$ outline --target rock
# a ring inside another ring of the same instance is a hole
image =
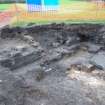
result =
[[[72,45],[68,47],[66,46],[62,46],[54,50],[57,52],[61,54],[62,55],[70,55],[74,53],[79,49],[79,45],[77,44],[73,45]]]
[[[66,42],[66,45],[69,46],[73,45],[74,43],[78,43],[80,40],[80,38],[76,36],[72,37],[69,37]]]
[[[37,69],[36,76],[36,80],[39,81],[40,81],[45,78],[46,73],[45,72],[43,69],[39,69],[38,71]]]
[[[49,53],[47,54],[45,59],[49,62],[57,61],[61,59],[62,58],[62,54],[56,51],[51,51],[53,50],[49,51]]]
[[[33,37],[32,37],[29,35],[23,35],[22,37],[22,41],[23,40],[29,43],[30,43],[34,41]]]
[[[65,47],[60,47],[55,50],[62,55],[69,54],[70,53],[69,49],[68,49]]]
[[[23,48],[23,47],[18,49],[18,46],[15,51],[14,49],[16,48],[12,48],[12,50],[10,49],[8,49],[6,54],[5,55],[2,51],[3,54],[1,55],[0,64],[4,67],[10,68],[12,70],[18,68],[27,64],[29,64],[39,59],[40,59],[41,55],[42,57],[41,53],[42,55],[42,50],[41,49],[37,49],[36,47],[36,49],[31,47],[27,47]]]
[[[105,45],[105,26],[104,26],[100,28],[97,33],[99,35],[96,35],[94,39],[95,43],[103,45]]]
[[[24,35],[20,37],[22,38],[21,39],[26,42],[33,47],[37,48],[35,47],[41,47],[39,42],[35,41],[33,37],[29,35]]]
[[[11,28],[8,26],[6,26],[1,29],[1,33],[0,37],[3,39],[9,38],[13,38],[20,37],[22,32],[22,28],[18,27]]]
[[[72,64],[70,67],[70,69],[68,68],[67,70],[71,70],[72,69],[81,71],[90,73],[91,72],[94,70],[95,70],[95,69],[94,65],[93,65],[89,63],[84,63],[82,64]]]
[[[96,53],[103,47],[101,46],[96,44],[88,43],[87,47],[88,45],[88,52],[92,53]]]
[[[99,53],[95,55],[91,58],[90,63],[94,65],[99,69],[105,70],[105,53],[103,52],[99,52]]]
[[[61,35],[56,37],[58,38],[56,39],[58,43],[63,44],[65,43],[66,39],[62,36]]]
[[[89,73],[93,71],[94,69],[95,71],[95,66],[91,64],[89,62],[85,63],[84,62],[83,67],[87,68],[83,70]]]
[[[40,46],[39,42],[33,41],[33,42],[29,44],[34,47],[39,47]]]
[[[49,72],[53,70],[52,68],[49,68],[45,70],[45,72]]]
[[[83,46],[82,46],[79,48],[83,51],[87,51],[89,49],[87,47]]]
[[[61,44],[57,42],[53,43],[52,42],[52,46],[55,48],[59,46]]]

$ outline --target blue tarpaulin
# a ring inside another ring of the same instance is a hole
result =
[[[44,0],[44,4],[47,5],[54,5],[52,6],[56,5],[55,6],[59,4],[58,1],[59,0]]]
[[[51,10],[57,10],[59,5],[59,0],[26,0],[29,12],[30,11],[38,11]]]
[[[27,0],[27,4],[30,4],[41,5],[41,0]]]

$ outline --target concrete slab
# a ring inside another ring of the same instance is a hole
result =
[[[99,52],[99,53],[92,57],[92,60],[91,58],[90,63],[96,66],[97,68],[105,70],[105,52]]]

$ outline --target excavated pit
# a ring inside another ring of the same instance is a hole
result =
[[[20,27],[9,28],[9,26],[3,27],[0,31],[0,105],[104,105],[105,103],[105,45],[105,25],[93,24],[57,24],[53,23],[55,24],[44,25],[32,26],[28,26],[24,28]]]

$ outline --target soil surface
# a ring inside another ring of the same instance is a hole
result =
[[[70,25],[64,24],[57,24],[52,24],[37,26],[28,26],[24,28],[18,27],[10,28],[9,26],[3,27],[0,31],[0,105],[105,105],[105,68],[105,63],[99,63],[105,61],[104,55],[105,49],[105,25],[93,24],[80,24],[82,25],[74,24]],[[98,53],[102,53],[98,56],[103,55],[103,59],[99,59],[100,62],[95,61]],[[34,51],[35,56],[31,50]],[[22,51],[17,53],[16,52],[22,50]],[[30,50],[25,50],[30,48]],[[15,54],[14,52],[15,49]]]

